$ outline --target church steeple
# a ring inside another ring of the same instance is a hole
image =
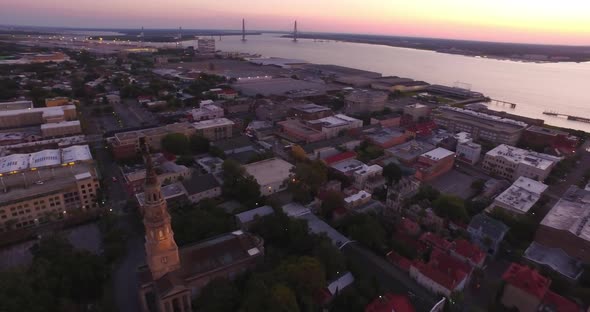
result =
[[[180,260],[178,251],[171,225],[171,218],[167,210],[167,205],[165,200],[162,195],[160,185],[156,171],[145,140],[141,139],[141,146],[145,159],[146,169],[145,192],[145,203],[143,209],[144,213],[143,220],[146,235],[145,238],[146,260],[155,281],[167,273],[174,271],[180,268]]]

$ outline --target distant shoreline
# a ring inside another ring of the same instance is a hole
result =
[[[536,63],[577,63],[590,62],[590,46],[573,46],[543,45],[508,43],[484,42],[443,39],[419,38],[394,37],[390,36],[355,35],[336,34],[298,34],[297,38],[304,39],[311,39],[379,45],[430,51],[447,54],[451,54],[481,58]],[[286,38],[293,38],[292,34],[280,36]]]

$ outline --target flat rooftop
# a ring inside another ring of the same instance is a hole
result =
[[[311,103],[307,104],[303,104],[294,106],[291,109],[301,111],[307,113],[315,113],[324,111],[328,111],[331,109],[330,108]]]
[[[342,173],[347,173],[353,171],[355,171],[361,169],[366,165],[362,162],[356,159],[349,159],[330,165],[330,167]]]
[[[34,106],[32,101],[26,100],[21,100],[17,101],[5,102],[0,102],[0,111],[18,110],[21,109],[32,109]]]
[[[291,169],[295,167],[291,164],[281,159],[277,158],[272,158],[265,160],[245,165],[244,164],[244,168],[248,174],[254,177],[260,186],[263,186],[274,183],[281,182],[287,179],[291,176]]]
[[[540,182],[521,176],[506,190],[495,198],[495,202],[511,208],[519,213],[523,214],[527,213],[540,198],[542,193],[548,188],[548,186]]]
[[[274,78],[272,79],[264,79],[242,80],[232,86],[243,94],[249,96],[255,96],[259,94],[264,96],[279,95],[286,96],[290,94],[294,94],[306,91],[309,92],[308,96],[315,95],[324,95],[329,88],[323,83],[312,82],[301,80],[297,80],[289,78]]]
[[[439,147],[435,149],[434,149],[423,154],[421,156],[432,160],[437,161],[441,160],[450,156],[453,156],[455,153],[449,150]]]
[[[313,70],[325,75],[344,76],[361,76],[371,78],[378,78],[382,76],[381,73],[362,70],[354,68],[347,67],[335,65],[325,64],[309,64],[304,66],[307,69]]]
[[[24,109],[6,110],[0,110],[0,117],[4,117],[17,116],[22,114],[37,113],[43,114],[45,116],[59,116],[63,115],[65,110],[69,110],[74,109],[75,111],[75,105],[66,105],[62,106],[49,107],[29,108]]]
[[[519,163],[535,167],[542,170],[546,170],[552,166],[562,158],[553,156],[547,154],[539,153],[522,149],[504,144],[502,144],[486,153],[486,155],[497,157],[502,157],[514,163]]]
[[[541,225],[555,229],[569,232],[574,235],[586,241],[590,241],[590,191],[587,191],[580,189],[576,186],[572,186],[554,206],[544,218],[541,222]]]
[[[469,123],[481,127],[483,126],[500,131],[513,132],[522,130],[529,125],[523,122],[487,114],[465,109],[444,106],[440,107],[443,117],[463,123]]]
[[[413,140],[408,142],[386,149],[386,153],[396,157],[397,158],[405,161],[409,161],[416,158],[421,155],[436,148],[434,145],[425,142]]]
[[[402,129],[383,128],[375,132],[366,135],[369,139],[377,143],[382,144],[383,144],[391,140],[405,135]]]
[[[534,125],[526,129],[526,131],[532,132],[545,135],[552,136],[558,136],[560,135],[565,136],[569,136],[569,134],[563,131],[543,127]]]
[[[80,126],[80,121],[78,120],[75,120],[71,121],[66,121],[55,123],[50,123],[42,124],[41,127],[42,131],[44,129],[50,129],[66,127],[75,126]]]
[[[198,130],[210,128],[214,127],[229,126],[233,126],[234,122],[226,118],[216,118],[218,119],[206,120],[205,120],[198,122],[193,123],[194,128]]]
[[[0,188],[0,203],[7,204],[36,196],[60,192],[63,188],[75,183],[80,174],[90,173],[93,177],[95,174],[95,167],[91,164],[82,164],[75,166],[58,167],[51,170],[23,171],[21,174],[0,177],[2,184],[8,190],[4,193],[4,188]]]
[[[524,258],[539,264],[547,266],[568,278],[573,280],[577,280],[583,272],[583,264],[579,261],[567,255],[562,249],[556,248],[551,248],[535,242],[532,242],[530,246],[526,250],[524,254]]]

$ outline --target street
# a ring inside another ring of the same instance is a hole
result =
[[[427,291],[426,289],[419,285],[405,272],[399,269],[380,256],[354,242],[346,245],[342,250],[345,256],[358,267],[363,270],[369,276],[375,277],[384,289],[398,294],[407,295],[415,306],[417,311],[429,311],[441,299]]]

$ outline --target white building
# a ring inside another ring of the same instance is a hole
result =
[[[29,154],[13,154],[4,157],[0,157],[0,174],[5,175],[16,174],[23,171],[36,171],[45,168],[67,166],[72,166],[81,162],[91,162],[93,159],[88,145],[77,145],[61,149],[49,149]]]
[[[514,214],[526,214],[540,198],[542,194],[548,187],[548,186],[540,182],[524,177],[519,177],[508,189],[496,197],[492,206],[492,208],[498,207]]]
[[[218,119],[202,120],[204,121],[195,122],[191,125],[196,129],[196,134],[206,138],[212,141],[224,139],[231,138],[233,134],[233,130],[234,122],[226,118],[216,118]]]
[[[457,160],[465,162],[472,165],[476,164],[480,158],[482,148],[479,144],[469,141],[465,142],[458,142],[456,150]]]
[[[190,111],[193,121],[199,122],[198,121],[215,119],[220,118],[224,116],[224,110],[220,107],[214,105],[212,101],[202,101],[198,109],[194,109]]]
[[[257,182],[260,186],[261,195],[266,196],[285,190],[287,188],[288,184],[287,180],[291,177],[292,173],[291,171],[294,167],[293,165],[279,158],[272,158],[245,165],[244,168],[247,174],[251,175]]]
[[[372,165],[370,166],[366,166],[353,172],[354,186],[359,189],[364,189],[371,192],[377,187],[384,184],[385,180],[382,175],[383,169],[380,165]]]
[[[546,154],[529,151],[504,144],[502,144],[487,153],[484,158],[483,165],[483,169],[490,173],[515,181],[522,176],[530,178],[539,181],[545,180],[555,166],[562,158],[553,156]]]
[[[357,193],[344,198],[345,205],[347,209],[353,209],[369,202],[372,198],[371,194],[363,190],[362,190]]]
[[[404,115],[408,115],[411,116],[413,121],[417,121],[421,119],[421,118],[425,118],[429,116],[430,112],[430,108],[426,105],[417,103],[409,105],[408,105],[404,107]]]

